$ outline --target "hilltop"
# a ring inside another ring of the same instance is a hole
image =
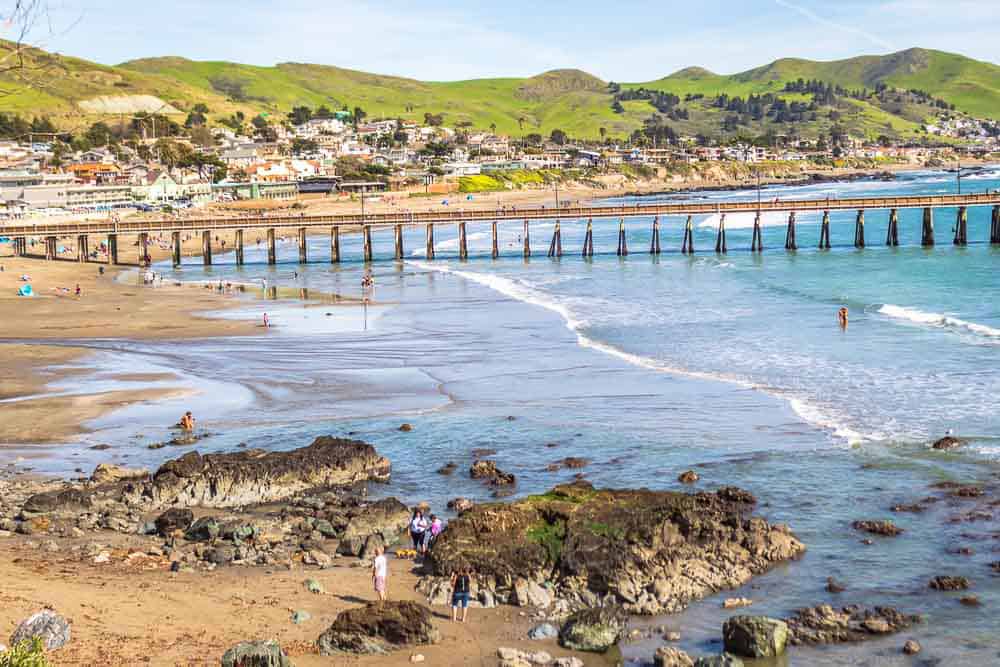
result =
[[[530,133],[547,134],[557,127],[576,137],[626,136],[658,111],[676,133],[720,136],[769,132],[815,136],[838,125],[855,135],[906,137],[919,135],[921,124],[947,105],[978,117],[1000,119],[1000,67],[959,55],[924,49],[911,49],[892,54],[823,62],[789,58],[727,76],[691,66],[655,81],[612,84],[588,73],[572,69],[553,70],[528,78],[490,78],[438,83],[369,73],[327,65],[288,62],[266,67],[219,61],[195,61],[175,56],[140,59],[109,66],[38,50],[27,51],[25,71],[0,73],[0,112],[50,116],[61,127],[84,123],[102,115],[121,116],[142,111],[183,114],[197,104],[204,104],[216,120],[240,110],[249,117],[262,113],[281,118],[294,106],[363,107],[369,118],[392,117],[422,119],[425,113],[443,114],[447,125],[467,124],[517,136]],[[733,99],[772,95],[800,110],[781,117],[745,110],[732,119]],[[821,82],[850,92],[801,112],[813,99],[811,92],[785,90],[799,80]],[[927,96],[871,96],[872,90],[919,90]],[[12,46],[0,41],[0,57]],[[660,95],[678,96],[676,103]]]

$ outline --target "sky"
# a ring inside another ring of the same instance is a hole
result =
[[[43,48],[108,64],[149,56],[178,55],[197,60],[224,60],[261,65],[289,62],[318,63],[427,80],[450,80],[502,76],[528,76],[558,68],[580,68],[609,81],[649,81],[694,64],[727,75],[765,64],[784,56],[831,60],[866,54],[882,54],[917,46],[961,53],[974,58],[1000,63],[1000,13],[994,0],[744,0],[730,3],[719,0],[602,0],[521,0],[408,2],[400,0],[168,0],[150,3],[127,0],[46,0],[50,6],[48,20],[36,27],[32,37]],[[1,8],[13,0],[0,0]]]

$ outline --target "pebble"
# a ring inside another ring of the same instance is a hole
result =
[[[111,558],[109,551],[102,551],[94,557],[92,562],[95,564],[101,564],[110,562]]]

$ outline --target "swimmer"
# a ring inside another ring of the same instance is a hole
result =
[[[845,307],[841,307],[838,312],[838,320],[841,328],[846,329],[848,325],[848,309]]]

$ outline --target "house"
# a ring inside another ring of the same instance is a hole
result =
[[[84,183],[95,184],[95,185],[116,183],[122,180],[122,173],[121,169],[116,163],[99,162],[83,162],[67,165],[65,170],[72,173],[76,179]]]
[[[222,162],[232,169],[245,169],[259,160],[257,147],[252,146],[243,146],[223,151],[219,156]]]

